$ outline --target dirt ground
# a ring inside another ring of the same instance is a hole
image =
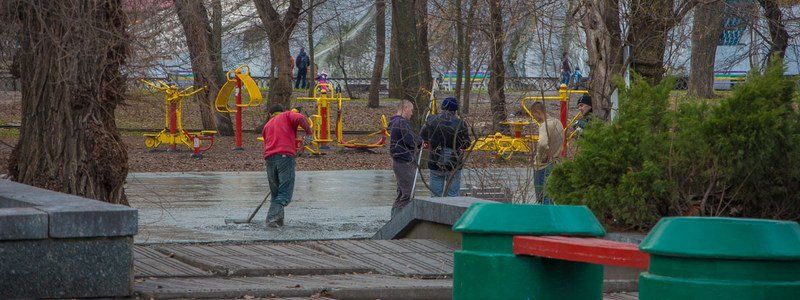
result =
[[[129,172],[178,172],[201,171],[258,171],[264,169],[261,145],[254,130],[260,129],[266,117],[265,105],[248,109],[244,113],[244,129],[249,131],[244,134],[244,151],[232,151],[235,142],[233,137],[217,137],[215,145],[199,159],[191,158],[189,149],[184,147],[175,152],[160,151],[148,151],[144,145],[143,133],[150,131],[154,133],[164,127],[163,100],[156,94],[133,91],[125,104],[117,108],[117,125],[128,148]],[[372,151],[359,151],[348,149],[339,149],[334,145],[325,155],[304,157],[297,161],[299,170],[391,169],[391,163],[386,146]],[[13,146],[17,143],[19,132],[17,128],[21,121],[21,94],[17,92],[0,92],[0,135],[0,174],[6,173],[8,161]],[[354,100],[344,104],[345,130],[358,131],[373,131],[379,129],[380,115],[384,114],[388,117],[393,114],[396,100],[383,100],[380,108],[367,108],[365,100]],[[487,95],[475,93],[473,97],[471,114],[464,119],[480,132],[487,133],[486,125],[491,123]],[[191,101],[183,105],[183,127],[189,131],[201,128],[198,105]],[[477,152],[470,156],[472,167],[508,166],[509,162],[498,162],[486,153]],[[520,119],[523,113],[517,100],[521,95],[509,93],[507,111],[511,119]],[[307,114],[316,113],[313,102],[299,102]],[[555,117],[558,111],[558,103],[548,103],[548,109]],[[524,158],[516,160],[511,165],[524,163]],[[346,136],[345,139],[354,138],[358,136]],[[295,97],[302,95],[296,92]],[[447,95],[438,95],[442,98]]]

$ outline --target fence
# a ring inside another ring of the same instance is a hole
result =
[[[505,77],[505,86],[506,90],[522,91],[557,90],[560,79],[553,77]],[[371,78],[346,78],[335,77],[327,79],[335,86],[338,86],[344,89],[345,81],[352,92],[357,93],[366,93],[369,89]],[[0,91],[21,91],[21,86],[19,80],[9,75],[4,74],[0,76]],[[485,91],[488,83],[488,77],[486,80],[473,81],[473,91]],[[169,81],[169,78],[133,78],[129,79],[129,86],[137,86],[140,84],[139,80],[143,79],[152,81],[157,80]],[[675,90],[686,90],[687,86],[688,78],[681,77],[676,80]],[[270,77],[253,77],[259,87],[265,89],[269,84]],[[385,94],[388,90],[388,78],[381,78],[380,91]],[[453,84],[443,84],[439,87],[445,91],[451,91],[455,88]]]

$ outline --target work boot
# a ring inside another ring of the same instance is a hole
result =
[[[272,221],[274,222],[268,222],[267,225],[268,228],[280,228],[282,225],[283,224],[279,225],[277,221]]]
[[[276,221],[277,225],[281,227],[285,226],[284,225],[284,218],[282,217]]]

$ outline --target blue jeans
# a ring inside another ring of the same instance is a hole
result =
[[[291,201],[293,192],[295,177],[295,165],[296,167],[295,157],[286,155],[274,155],[267,158],[266,163],[266,168],[271,196],[271,202],[267,217],[267,222],[275,222],[284,219],[284,207],[288,205]]]
[[[534,174],[534,186],[536,194],[536,199],[542,204],[549,205],[553,204],[551,200],[547,195],[545,191],[546,182],[552,171],[554,167],[554,163],[549,163],[547,166],[540,170],[535,170],[533,176]]]
[[[296,89],[300,88],[305,89],[307,88],[307,68],[298,68],[298,70],[294,87]]]
[[[447,189],[447,197],[455,197],[459,196],[461,174],[461,170],[453,171],[442,171],[430,170],[430,187],[433,197],[443,197],[443,192],[446,178],[451,181],[448,191]]]

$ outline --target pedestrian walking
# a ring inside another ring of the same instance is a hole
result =
[[[396,115],[390,118],[389,124],[390,140],[390,144],[389,148],[393,163],[392,168],[396,178],[397,184],[397,195],[391,211],[392,217],[410,202],[413,183],[417,169],[416,162],[413,160],[415,152],[419,149],[422,144],[422,140],[413,130],[409,120],[413,114],[414,104],[407,100],[402,100],[397,107]]]
[[[421,132],[421,137],[429,146],[430,151],[428,165],[430,172],[430,181],[429,185],[433,196],[438,197],[446,196],[451,197],[457,196],[460,189],[461,171],[464,164],[464,150],[468,148],[471,142],[467,125],[456,115],[459,105],[457,99],[449,96],[442,101],[441,112],[428,118]]]
[[[300,51],[295,60],[295,64],[298,70],[294,87],[297,89],[301,88],[305,90],[308,86],[307,79],[307,69],[310,63],[310,59],[304,50],[304,48],[301,48]]]

